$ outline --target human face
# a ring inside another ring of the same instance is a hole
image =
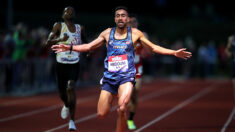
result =
[[[128,21],[129,21],[128,17],[129,19],[128,14],[125,10],[121,9],[119,11],[118,9],[115,13],[115,22],[118,28],[122,29],[126,27]]]
[[[75,13],[73,8],[72,7],[68,7],[64,9],[62,17],[64,19],[73,19],[75,17]]]

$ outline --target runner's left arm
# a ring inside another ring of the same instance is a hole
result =
[[[180,58],[185,59],[187,59],[191,57],[192,56],[191,52],[186,51],[186,48],[182,48],[177,50],[173,50],[162,47],[153,43],[146,38],[142,32],[138,30],[138,31],[135,32],[138,34],[139,38],[140,41],[143,46],[148,48],[152,51],[159,54],[168,55],[173,55]]]

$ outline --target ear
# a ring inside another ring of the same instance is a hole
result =
[[[127,18],[127,22],[130,23],[130,17],[128,16]]]

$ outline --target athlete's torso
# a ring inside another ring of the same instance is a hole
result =
[[[134,78],[136,72],[134,64],[135,51],[132,40],[132,32],[130,27],[127,27],[127,37],[124,39],[119,40],[114,38],[116,27],[115,27],[110,30],[109,40],[107,46],[107,55],[105,59],[104,66],[105,66],[104,77],[107,78],[117,80],[123,78]]]
[[[75,28],[76,28],[75,32],[70,32],[67,26],[63,21],[61,24],[61,29],[60,38],[63,38],[64,34],[67,34],[69,37],[67,41],[61,42],[61,43],[69,45],[78,45],[82,43],[81,38],[81,28],[79,24],[75,24]],[[79,62],[80,57],[79,59],[79,57],[80,53],[75,51],[69,52],[71,51],[65,51],[67,52],[63,52],[57,53],[57,54],[56,58],[57,62],[65,64],[74,64],[78,62]]]

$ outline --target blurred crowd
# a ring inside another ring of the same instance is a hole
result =
[[[174,49],[187,48],[188,51],[192,52],[192,58],[186,61],[172,56],[155,55],[147,57],[148,58],[144,60],[144,66],[145,74],[148,74],[152,76],[158,77],[165,77],[180,78],[204,78],[202,79],[211,78],[226,78],[230,76],[230,62],[225,53],[226,41],[218,43],[212,40],[199,43],[194,40],[192,36],[185,36],[185,38],[183,39],[176,40],[172,42],[170,42],[167,40],[163,41],[160,45],[167,48]]]
[[[46,91],[52,91],[56,89],[55,84],[55,77],[54,73],[55,63],[55,54],[50,49],[50,47],[46,47],[45,44],[50,30],[43,27],[31,28],[21,22],[8,31],[0,31],[0,64],[0,95],[12,93],[25,93],[25,91],[32,91],[36,93]],[[193,57],[186,61],[172,56],[166,56],[155,54],[143,54],[144,60],[143,62],[144,66],[144,77],[157,78],[173,78],[178,79],[185,78],[183,79],[194,78],[210,78],[221,77],[226,78],[230,76],[230,61],[226,56],[224,51],[227,43],[227,37],[224,42],[216,42],[213,40],[206,42],[199,43],[194,40],[193,36],[186,36],[182,39],[172,41],[168,40],[163,40],[159,41],[157,39],[150,36],[150,40],[154,43],[158,41],[161,46],[168,48],[175,49],[186,47],[188,51],[193,53]],[[96,50],[88,58],[85,54],[81,56],[81,71],[78,83],[83,84],[98,84],[103,72],[103,61],[106,54],[106,50],[105,46],[103,46]],[[93,40],[94,36],[87,36]],[[93,75],[95,71],[96,75]]]
[[[50,83],[52,80],[52,71],[51,69],[53,65],[53,61],[51,61],[51,56],[50,50],[46,47],[42,45],[44,45],[48,35],[48,30],[42,27],[31,29],[24,23],[19,23],[13,27],[13,28],[1,33],[0,42],[0,58],[1,68],[0,75],[1,81],[0,92],[8,93],[12,91],[18,91],[16,90],[22,91],[22,89],[27,90],[27,89],[32,90],[39,90],[42,85]]]

